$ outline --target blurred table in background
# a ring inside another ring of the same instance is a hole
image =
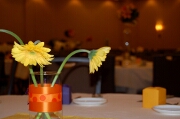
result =
[[[29,70],[27,66],[26,68],[23,64],[19,63],[18,63],[15,76],[17,78],[19,78],[23,80],[27,80],[29,76]],[[5,73],[6,75],[10,75],[12,63],[13,62],[12,59],[5,59]]]
[[[121,65],[116,64],[115,69],[115,78],[116,92],[133,93],[138,93],[144,88],[150,86],[152,86],[153,76],[153,64],[154,63],[145,61],[141,61],[135,60],[139,62],[137,63],[132,63],[132,60],[130,64],[129,62],[131,61],[123,61],[122,59]],[[139,63],[140,62],[142,63]]]

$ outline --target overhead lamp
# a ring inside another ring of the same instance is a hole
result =
[[[161,23],[163,22],[160,22],[155,25],[155,30],[156,30],[158,34],[158,38],[161,38],[162,37],[162,33],[161,33],[164,28],[163,24]]]
[[[156,31],[162,31],[163,29],[163,25],[161,24],[156,24],[155,27]]]

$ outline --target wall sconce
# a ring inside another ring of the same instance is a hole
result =
[[[162,23],[157,23],[155,26],[155,30],[156,30],[158,34],[158,38],[161,38],[162,36],[162,30],[164,29],[164,25],[163,27]]]

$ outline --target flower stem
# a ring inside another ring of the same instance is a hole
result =
[[[35,119],[40,119],[40,118],[42,114],[43,113],[37,113],[37,116],[36,114]]]
[[[14,33],[10,31],[4,29],[0,29],[0,32],[3,32],[9,34],[17,39],[20,44],[23,45],[24,45],[23,41],[21,40],[19,36],[18,36]]]
[[[46,115],[47,119],[51,119],[50,115],[48,114],[50,113],[45,112],[45,117]]]
[[[72,52],[64,59],[57,72],[56,76],[55,76],[51,85],[51,87],[53,87],[57,79],[63,68],[65,64],[68,60],[68,59],[74,55],[74,54],[82,52],[90,53],[90,51],[85,49],[78,49],[80,50],[76,50]]]
[[[33,82],[35,87],[37,87],[37,82],[35,78],[34,72],[33,71],[32,66],[29,66],[29,69],[31,76]]]
[[[41,87],[45,86],[44,85],[43,78],[43,67],[40,67],[40,77]]]

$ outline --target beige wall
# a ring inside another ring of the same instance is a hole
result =
[[[68,29],[72,29],[76,32],[73,40],[78,40],[83,41],[82,48],[95,48],[99,47],[104,46],[107,39],[109,40],[109,45],[113,48],[118,48],[123,46],[124,38],[123,30],[126,28],[121,21],[117,18],[117,11],[120,7],[126,3],[126,2],[103,0],[0,0],[0,28],[11,30],[17,34],[26,42],[30,40],[35,41],[35,40],[48,41],[53,38],[66,38],[64,35],[64,31]],[[138,24],[131,28],[132,32],[130,36],[130,42],[132,49],[138,46],[142,46],[149,49],[166,48],[176,48],[180,47],[180,8],[180,0],[133,0],[140,13],[138,20]],[[158,34],[155,30],[155,25],[158,20],[162,20],[165,28],[161,33],[161,37],[158,37]],[[13,42],[13,38],[7,35],[0,33],[0,42],[9,41]],[[85,40],[89,37],[92,37],[92,42],[88,42]]]

